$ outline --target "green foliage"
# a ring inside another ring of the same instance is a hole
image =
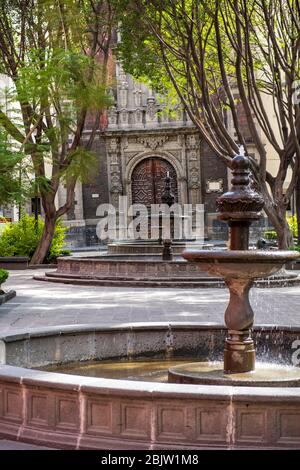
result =
[[[11,223],[6,226],[0,238],[0,256],[27,256],[31,258],[37,247],[43,231],[44,225],[43,220],[39,219],[36,224],[35,218],[27,215],[24,215],[18,223]],[[47,259],[48,263],[54,260],[61,254],[63,248],[66,229],[59,220],[56,225],[55,232]]]
[[[296,245],[290,248],[290,249],[294,251],[298,251],[300,254],[300,246],[298,245]]]
[[[265,231],[264,234],[264,238],[266,238],[268,240],[275,240],[277,239],[277,235],[276,231],[268,230],[270,231]]]
[[[287,219],[288,225],[293,235],[293,238],[297,238],[298,234],[297,216],[288,216]],[[275,240],[277,239],[277,235],[276,231],[272,230],[271,230],[264,232],[264,237],[268,240]],[[298,249],[296,248],[292,247],[294,248],[292,249]]]
[[[8,279],[9,275],[8,271],[4,270],[5,269],[0,269],[0,286]]]
[[[0,126],[0,205],[11,202],[21,202],[26,194],[26,189],[29,190],[24,183],[24,169],[22,165],[22,161],[24,158],[24,154],[15,150],[7,138],[7,134]],[[21,173],[21,179],[20,176],[20,171]]]
[[[85,183],[93,181],[97,172],[98,158],[95,153],[87,150],[83,147],[77,147],[77,149],[72,153],[71,158],[71,162],[68,167],[66,167],[62,173],[62,178],[66,184],[73,178],[77,179]]]
[[[54,107],[53,111],[56,115],[58,127],[52,128],[48,131],[56,134],[56,139],[60,137],[59,132],[67,128],[72,131],[72,126],[76,126],[77,112],[83,109],[99,110],[110,104],[110,99],[106,92],[106,88],[102,81],[102,70],[101,65],[97,64],[88,56],[79,51],[55,47],[51,47],[46,55],[41,49],[31,49],[20,71],[16,84],[19,100],[26,102],[34,103],[34,108],[41,109],[45,103],[52,103]],[[55,136],[48,134],[50,141]],[[43,143],[47,145],[47,137]]]
[[[294,214],[294,216],[287,217],[287,221],[290,229],[293,234],[293,237],[296,238],[298,237],[298,229],[297,218]]]

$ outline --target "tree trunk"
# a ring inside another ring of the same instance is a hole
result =
[[[52,241],[54,234],[56,221],[56,217],[50,217],[46,215],[44,228],[41,239],[40,238],[39,244],[30,262],[31,265],[42,264],[44,261],[49,251]]]
[[[278,245],[279,249],[284,250],[286,250],[293,246],[293,238],[292,233],[286,221],[282,221],[282,225],[275,231],[277,231],[278,239]]]
[[[270,220],[274,227],[277,234],[278,240],[278,248],[282,250],[286,250],[290,248],[293,244],[293,236],[286,219],[286,210],[285,206],[280,209],[277,208],[276,211],[272,206],[272,209],[265,207],[265,209]]]

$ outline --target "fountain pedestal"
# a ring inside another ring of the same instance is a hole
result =
[[[236,278],[238,279],[225,279],[225,282],[230,292],[230,300],[225,313],[225,323],[228,329],[228,335],[225,342],[224,357],[224,373],[246,372],[255,369],[255,352],[254,343],[251,334],[251,329],[254,319],[254,314],[249,301],[249,291],[253,284],[253,280]]]
[[[228,335],[225,341],[224,358],[224,373],[228,374],[251,371],[255,369],[255,349],[253,340],[251,336],[251,329],[239,331],[240,330],[228,330]]]

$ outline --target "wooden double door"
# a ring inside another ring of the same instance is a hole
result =
[[[165,188],[165,179],[168,172],[171,179],[171,184],[172,192],[175,196],[175,202],[178,202],[178,189],[176,172],[173,166],[167,161],[162,158],[156,157],[150,157],[139,163],[135,168],[132,174],[132,202],[135,204],[142,204],[149,207],[153,204],[161,204],[161,197]]]

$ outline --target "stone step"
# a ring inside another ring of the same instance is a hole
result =
[[[53,272],[47,273],[46,271],[45,276],[57,278],[84,279],[89,280],[93,279],[100,280],[117,280],[132,281],[143,280],[147,281],[151,280],[156,281],[185,281],[189,282],[202,281],[222,281],[219,277],[201,276],[160,276],[150,277],[145,275],[143,276],[134,276],[118,274],[114,275],[92,275],[76,274],[57,272]]]
[[[115,277],[111,279],[104,278],[100,279],[90,278],[79,278],[44,276],[36,275],[33,279],[40,281],[53,282],[77,285],[100,286],[123,287],[169,287],[184,288],[207,287],[214,287],[216,288],[225,286],[222,280],[216,281],[200,281],[196,280],[190,281],[179,279],[171,281],[166,279],[162,280],[146,279],[142,278],[129,280]]]
[[[59,273],[51,273],[51,277],[48,272],[45,276],[38,275],[34,276],[34,280],[49,282],[78,285],[95,286],[120,287],[154,287],[193,288],[218,288],[226,286],[221,279],[207,278],[202,278],[184,279],[186,278],[161,279],[155,278],[155,279],[115,277],[89,278],[82,276],[62,275]],[[257,280],[254,284],[255,287],[287,287],[300,285],[300,277],[292,279],[267,279]]]

